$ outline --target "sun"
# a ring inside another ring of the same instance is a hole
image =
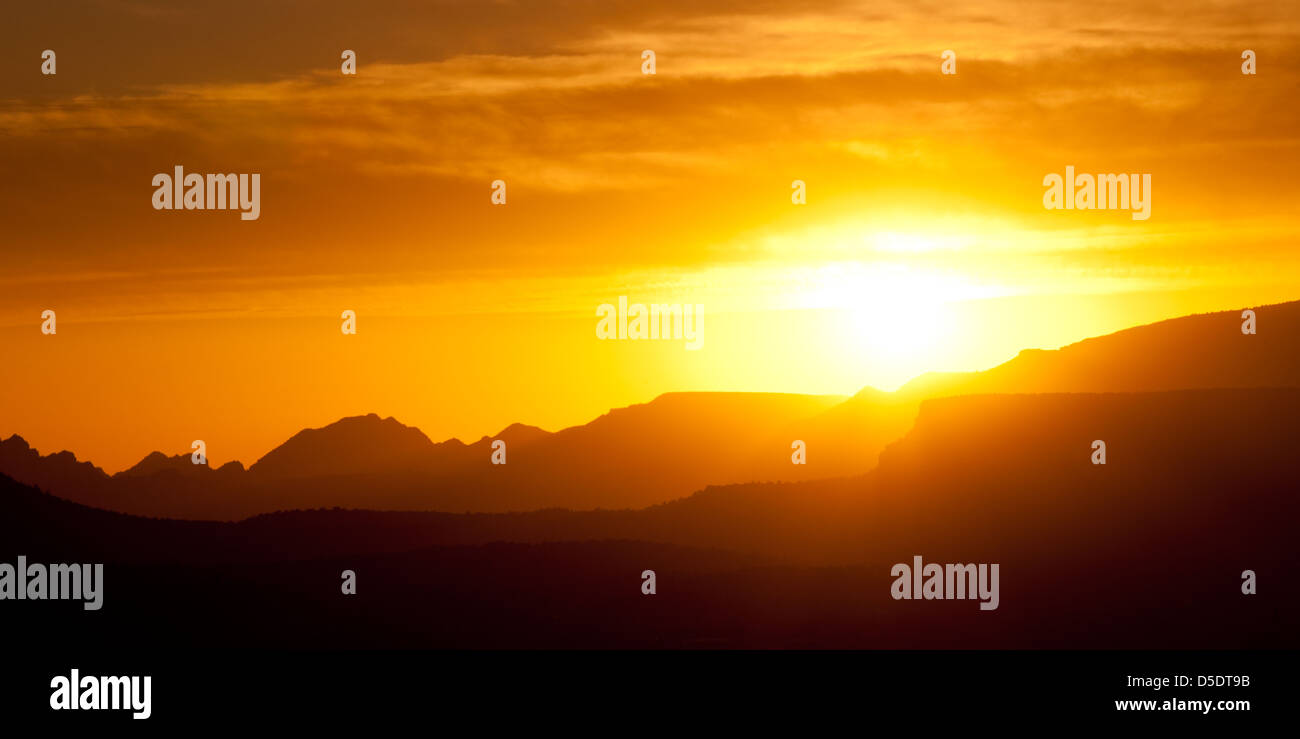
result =
[[[912,233],[904,233],[889,231],[874,234],[871,240],[872,244],[877,251],[899,253],[921,253],[931,251],[943,246],[943,240],[936,237]]]
[[[853,327],[852,335],[857,336],[866,352],[883,359],[900,360],[929,354],[944,337],[948,326],[948,311],[946,302],[936,296],[920,294],[883,294],[873,299],[862,299],[848,309],[848,317]]]
[[[813,269],[801,282],[801,307],[826,311],[829,319],[835,322],[833,355],[869,370],[879,388],[895,387],[940,363],[950,348],[956,303],[971,296],[970,285],[959,276],[918,269],[903,263],[873,261],[869,262],[836,262]]]

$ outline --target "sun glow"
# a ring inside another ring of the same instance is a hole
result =
[[[839,351],[872,367],[890,379],[884,385],[900,384],[933,364],[943,356],[957,326],[955,304],[962,301],[1006,295],[1008,290],[974,284],[958,274],[921,270],[894,262],[836,262],[799,274],[791,302],[800,308],[832,311],[839,319],[839,336],[844,337]],[[895,243],[923,244],[925,240],[896,235]]]

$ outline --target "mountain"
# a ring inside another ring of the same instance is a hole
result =
[[[405,471],[434,473],[438,447],[417,428],[405,426],[392,417],[381,419],[376,413],[363,416],[344,418],[324,428],[303,430],[262,457],[248,469],[250,474],[262,480],[340,475],[379,474],[394,471]]]
[[[1297,301],[1255,308],[1257,334],[1243,335],[1241,309],[1181,317],[1088,339],[1054,350],[1027,349],[1001,365],[980,372],[923,374],[891,394],[868,387],[817,419],[810,420],[800,431],[809,442],[809,470],[825,476],[861,473],[872,467],[880,451],[910,428],[921,403],[929,398],[996,393],[1088,393],[1153,392],[1201,388],[1300,387],[1300,305]]]
[[[478,443],[487,443],[490,447],[490,442],[499,439],[507,442],[508,446],[517,448],[548,438],[551,434],[538,427],[528,425],[520,423],[514,423],[504,429],[494,437],[483,437]]]
[[[205,462],[201,464],[195,464],[191,454],[179,454],[171,457],[156,451],[151,453],[129,469],[119,472],[115,477],[121,478],[148,477],[162,474],[191,476],[212,472]]]
[[[527,510],[529,494],[537,495],[555,505],[574,508],[638,507],[684,496],[708,484],[752,481],[795,467],[790,464],[792,426],[837,405],[843,397],[766,393],[668,393],[649,403],[616,409],[582,426],[572,427],[532,443],[510,458],[508,464],[489,471],[484,494],[506,502],[504,506],[469,510]]]
[[[1243,335],[1241,309],[1171,319],[1077,342],[1057,350],[1025,350],[1009,362],[979,373],[928,373],[913,380],[898,391],[900,395],[920,398],[991,393],[1086,392],[1139,392],[1203,388],[1300,387],[1300,352],[1295,350],[1300,337],[1300,301],[1253,308],[1257,318],[1256,335]]]
[[[77,491],[96,492],[108,484],[109,477],[103,470],[86,461],[79,461],[73,453],[65,451],[43,456],[21,437],[16,434],[0,442],[0,472],[20,482],[40,486],[50,490],[57,490],[73,493]]]
[[[175,644],[320,648],[345,635],[351,648],[483,647],[1004,648],[1300,648],[1300,556],[1293,544],[1300,499],[1293,494],[1300,470],[1299,388],[1186,390],[1150,393],[991,395],[938,398],[922,403],[915,427],[883,454],[878,469],[861,476],[822,481],[721,486],[639,510],[472,514],[322,510],[274,513],[234,523],[147,519],[80,506],[0,478],[0,558],[23,554],[31,561],[106,561],[108,606],[93,620],[73,608],[15,609],[15,627],[34,637],[58,633],[90,645],[111,635],[130,640],[159,632]],[[969,600],[899,601],[891,598],[892,566],[918,555],[930,562],[999,564],[1000,607],[984,612]],[[363,600],[339,598],[339,572],[356,571]],[[647,600],[639,590],[644,569],[658,573],[658,596]],[[1092,464],[1092,442],[1107,442],[1107,464]],[[1258,593],[1242,594],[1242,572],[1258,576]]]
[[[324,428],[303,430],[246,469],[234,462],[214,471],[190,464],[189,455],[151,454],[131,469],[111,477],[66,452],[42,457],[17,435],[0,443],[0,472],[79,502],[143,515],[231,520],[270,511],[327,506],[376,509],[498,512],[560,507],[579,509],[642,507],[683,497],[706,486],[761,481],[795,481],[861,475],[874,468],[883,450],[910,430],[925,400],[981,394],[1158,392],[1198,388],[1300,388],[1300,301],[1256,308],[1258,334],[1242,335],[1240,310],[1177,318],[1079,342],[1056,350],[1026,350],[1004,364],[982,372],[925,374],[892,394],[866,388],[850,398],[771,393],[668,393],[646,403],[613,410],[590,422],[553,433],[517,423],[468,445],[456,439],[435,443],[417,429],[374,414],[343,419]],[[505,440],[507,464],[491,465],[493,440]],[[807,464],[791,464],[792,442],[805,442]]]
[[[553,433],[522,424],[511,424],[498,435],[467,444],[456,439],[435,443],[417,429],[375,414],[345,418],[326,427],[301,431],[245,469],[233,462],[214,472],[205,465],[193,465],[188,454],[171,457],[155,452],[130,469],[111,477],[68,456],[41,457],[18,436],[0,444],[0,472],[87,505],[152,516],[230,520],[276,510],[336,506],[371,509],[504,511],[559,507],[584,508],[641,506],[687,495],[708,484],[756,480],[760,463],[768,456],[789,466],[790,424],[819,414],[841,402],[843,397],[753,393],[668,393],[651,402],[614,410],[587,424]],[[506,465],[491,464],[494,440],[506,441]]]

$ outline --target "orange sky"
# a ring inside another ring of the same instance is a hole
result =
[[[990,367],[1025,347],[1049,347],[1167,316],[1300,299],[1300,252],[1295,246],[1300,10],[1296,2],[1220,3],[822,2],[162,3],[126,1],[18,5],[0,31],[0,347],[0,436],[19,432],[45,453],[67,448],[113,472],[156,449],[178,454],[204,438],[213,462],[251,461],[299,429],[372,410],[420,427],[435,439],[488,435],[516,420],[555,429],[670,390],[754,390],[849,394],[868,384],[890,389],[923,371]],[[152,210],[150,178],[179,164],[191,172],[261,172],[261,216]],[[1154,187],[1151,219],[1134,222],[1125,211],[1045,211],[1042,178],[1072,165],[1082,172],[1150,172]],[[595,308],[618,300],[704,304],[704,347],[596,340]],[[357,50],[359,75],[339,74],[341,50]],[[341,310],[358,311],[358,335],[339,333]],[[1241,49],[1257,51],[1259,74],[1241,75]],[[40,313],[58,311],[58,335],[40,335]],[[57,51],[58,75],[40,75],[40,52]],[[943,49],[958,53],[958,74],[938,74]],[[508,182],[508,205],[489,203],[492,180]],[[807,182],[808,205],[790,204],[790,182]],[[641,75],[641,50],[657,51],[657,75]]]

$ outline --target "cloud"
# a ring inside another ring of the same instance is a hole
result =
[[[885,3],[683,2],[665,3],[391,3],[360,10],[351,3],[158,5],[146,3],[88,3],[76,36],[37,3],[21,6],[14,25],[60,46],[60,75],[43,81],[5,45],[0,107],[0,161],[12,175],[0,183],[0,215],[8,229],[4,266],[16,274],[39,274],[55,265],[88,273],[116,274],[166,259],[239,266],[272,276],[356,274],[359,249],[378,283],[436,270],[468,280],[485,263],[556,277],[647,269],[692,270],[754,258],[746,243],[770,233],[798,233],[804,217],[831,224],[887,221],[900,211],[921,225],[943,212],[1000,219],[1034,234],[1105,226],[1104,214],[1064,217],[1039,208],[1042,175],[1071,163],[1087,171],[1150,171],[1156,176],[1158,221],[1278,219],[1298,194],[1288,166],[1300,148],[1293,69],[1300,68],[1300,19],[1287,3],[1192,4],[1171,15],[1153,4],[1039,4]],[[255,228],[207,214],[160,215],[147,208],[150,176],[179,163],[194,171],[263,172],[265,208]],[[785,207],[790,180],[808,181],[813,204],[798,213]],[[1236,67],[1244,43],[1260,51],[1262,74],[1244,79]],[[509,209],[490,210],[486,186],[497,177],[510,183]],[[357,48],[362,74],[345,79],[337,69],[340,48]],[[638,53],[648,47],[660,52],[658,76],[640,75]],[[958,49],[959,75],[938,75],[938,52]],[[255,289],[218,273],[201,291]]]

